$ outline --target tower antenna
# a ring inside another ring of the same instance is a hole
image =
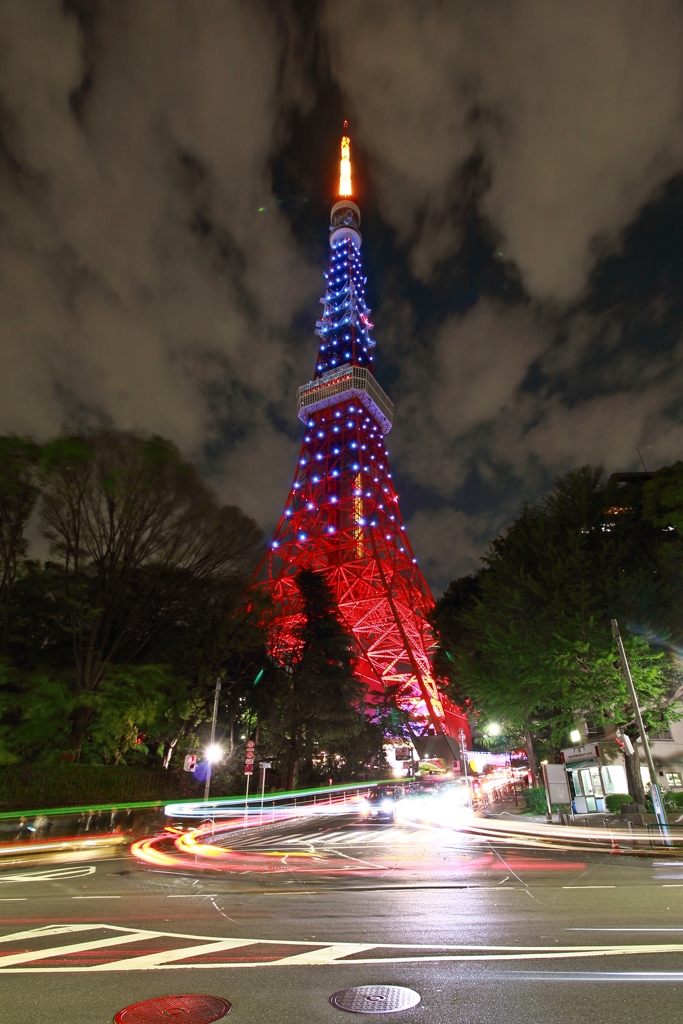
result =
[[[351,164],[350,159],[350,139],[348,135],[348,121],[344,120],[344,133],[342,137],[341,144],[340,176],[339,197],[348,197],[352,196]]]

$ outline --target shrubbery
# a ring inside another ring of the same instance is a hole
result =
[[[527,812],[534,814],[547,814],[547,808],[546,791],[544,787],[533,787],[524,790],[523,794],[527,807]]]
[[[618,794],[610,794],[605,797],[605,802],[607,809],[610,813],[618,814],[621,813],[621,806],[624,804],[628,804],[633,803],[633,797],[629,794],[616,793]]]

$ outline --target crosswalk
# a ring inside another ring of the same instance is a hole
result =
[[[28,929],[0,936],[0,973],[48,973],[235,968],[389,964],[472,961],[502,961],[575,959],[683,952],[683,943],[551,946],[451,945],[390,944],[341,941],[332,942],[196,935],[87,922],[75,924],[60,924]]]
[[[427,828],[419,828],[409,829],[387,826],[379,829],[367,828],[313,832],[304,830],[275,839],[271,836],[265,837],[243,837],[240,841],[228,843],[234,849],[248,848],[255,851],[262,849],[272,850],[274,846],[282,850],[293,848],[309,850],[319,848],[328,849],[342,849],[358,847],[380,847],[390,849],[395,847],[418,846],[431,846],[434,842],[434,830]],[[463,843],[459,840],[449,845],[461,847]],[[445,846],[443,837],[439,835],[439,846]]]

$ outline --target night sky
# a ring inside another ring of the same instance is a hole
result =
[[[223,501],[240,505],[269,532],[279,516],[293,475],[302,429],[296,415],[296,387],[313,377],[319,316],[342,121],[348,117],[376,351],[376,375],[397,406],[388,448],[413,547],[436,594],[455,576],[475,569],[489,539],[509,523],[524,500],[536,500],[559,472],[590,462],[611,471],[640,468],[636,445],[650,470],[683,457],[683,4],[676,2],[505,0],[334,0],[314,2],[252,0],[0,0],[0,430],[45,438],[65,429],[112,427],[157,432],[171,438],[198,464]]]

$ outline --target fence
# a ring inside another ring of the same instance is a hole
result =
[[[123,803],[190,798],[196,795],[197,787],[192,785],[183,771],[151,770],[119,766],[62,764],[49,766],[29,765],[19,766],[13,765],[0,768],[0,811]]]

